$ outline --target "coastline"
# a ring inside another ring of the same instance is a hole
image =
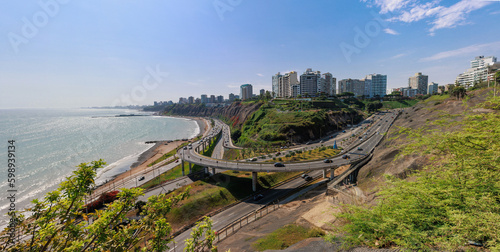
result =
[[[193,139],[193,137],[187,141],[178,140],[167,143],[167,141],[161,141],[157,142],[152,146],[148,149],[139,155],[137,159],[130,167],[130,169],[122,173],[118,174],[111,179],[97,187],[94,192],[95,193],[105,188],[110,188],[114,182],[117,182],[126,179],[130,179],[130,177],[137,176],[145,172],[149,164],[158,159],[165,154],[175,149],[181,145]],[[206,119],[198,117],[179,117],[173,116],[171,117],[182,118],[193,120],[197,123],[199,130],[198,136],[205,136],[209,130],[210,126],[208,121]]]

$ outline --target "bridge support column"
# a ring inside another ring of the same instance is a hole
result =
[[[255,192],[257,189],[257,172],[252,172],[252,190]]]
[[[215,175],[216,173],[216,169],[214,168],[212,168],[212,175]]]
[[[333,180],[335,176],[334,173],[335,169],[331,168],[333,169],[330,169],[330,179]]]
[[[189,163],[189,174],[193,173],[192,172],[192,163]]]
[[[324,169],[323,172],[323,178],[327,178],[327,169]]]
[[[181,160],[182,175],[185,176],[184,161],[185,160]]]

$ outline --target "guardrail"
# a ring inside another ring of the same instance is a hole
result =
[[[214,243],[217,243],[223,240],[229,236],[233,234],[244,226],[249,224],[270,213],[280,208],[279,201],[275,201],[268,204],[259,209],[252,213],[248,214],[245,216],[217,231],[216,232],[217,237]]]

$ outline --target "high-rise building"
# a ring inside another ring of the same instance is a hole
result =
[[[220,96],[217,96],[217,103],[223,103],[224,102],[224,98],[221,94]]]
[[[189,97],[188,98],[188,103],[190,104],[194,104],[194,98],[195,97],[191,96]]]
[[[209,103],[216,103],[216,99],[215,95],[211,95],[209,99]]]
[[[252,86],[251,84],[245,84],[240,86],[240,95],[242,100],[252,99],[251,98],[253,97],[253,93]]]
[[[417,90],[417,94],[425,95],[427,94],[428,82],[428,76],[426,75],[422,75],[422,73],[420,71],[413,76],[409,78],[408,85],[410,88],[415,89]]]
[[[317,89],[317,93],[323,93],[327,95],[332,95],[336,93],[335,89],[336,83],[336,78],[334,78],[332,74],[328,72],[328,73],[323,74],[321,78],[318,81]]]
[[[364,80],[354,79],[345,79],[339,81],[339,94],[347,92],[352,92],[356,96],[361,96],[365,95],[365,82]]]
[[[260,90],[260,95],[263,96],[265,95],[265,90],[263,89]]]
[[[209,102],[208,97],[206,94],[202,94],[201,97],[201,103],[205,104]]]
[[[284,98],[292,96],[292,92],[291,87],[294,85],[300,84],[297,78],[297,72],[293,71],[292,71],[288,73],[287,73],[279,78],[278,87],[278,93],[277,97],[281,97]]]
[[[493,56],[486,57],[482,56],[478,56],[470,62],[471,68],[467,69],[464,73],[458,75],[456,80],[460,85],[465,86],[471,86],[480,81],[486,81],[488,78],[488,67],[493,65],[497,62],[497,58]]]
[[[373,98],[377,96],[379,97],[383,97],[386,95],[387,89],[387,75],[375,74],[370,74],[365,77],[364,82],[365,80],[365,88],[364,95],[368,97]]]
[[[279,71],[278,73],[272,76],[272,94],[273,98],[279,97],[279,85],[280,79],[282,76]]]
[[[291,89],[292,89],[292,97],[298,97],[298,96],[300,93],[300,85],[298,84],[294,85],[293,85]]]
[[[181,104],[187,104],[188,102],[187,98],[181,97],[180,96],[179,101],[178,103]]]
[[[315,96],[318,91],[318,82],[320,82],[321,76],[321,75],[320,71],[314,71],[313,72],[311,68],[308,68],[300,77],[300,91],[302,96],[308,95],[309,96]]]
[[[432,82],[432,83],[428,85],[428,94],[433,95],[433,94],[437,94],[438,92],[438,85],[439,87],[438,83],[436,83]]]
[[[200,104],[201,103],[201,99],[200,98],[196,98],[195,100],[195,104]]]
[[[230,93],[229,96],[229,102],[233,102],[235,99],[235,95],[232,93]]]

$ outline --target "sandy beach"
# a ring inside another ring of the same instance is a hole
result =
[[[149,164],[150,164],[165,154],[175,149],[187,141],[178,140],[167,143],[167,141],[161,141],[156,143],[150,148],[139,156],[138,160],[133,164],[129,170],[125,172],[118,175],[111,180],[104,184],[98,187],[94,193],[100,193],[101,190],[106,190],[111,187],[112,183],[124,180],[138,175],[143,173],[147,169]],[[209,122],[205,119],[201,118],[181,117],[184,118],[188,118],[196,121],[200,130],[200,134],[205,135],[208,131],[210,127]]]

